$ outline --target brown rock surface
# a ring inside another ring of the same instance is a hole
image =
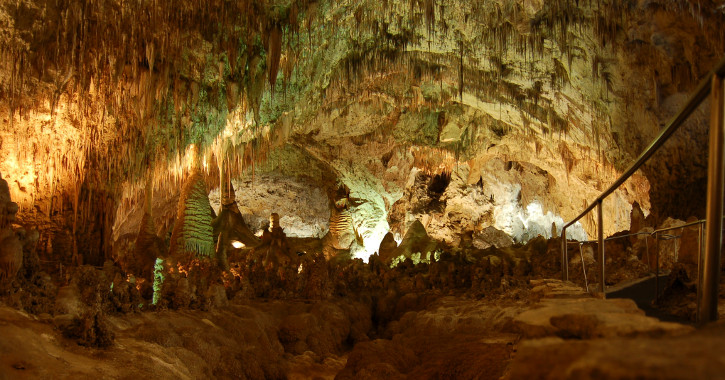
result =
[[[605,300],[593,298],[576,298],[574,299],[544,299],[538,307],[524,312],[514,318],[513,323],[513,331],[520,333],[525,338],[535,338],[554,336],[585,338],[650,335],[649,336],[680,334],[691,332],[692,328],[680,324],[661,322],[655,318],[645,316],[632,300],[616,299]]]
[[[682,234],[683,229],[681,228],[673,228],[685,224],[685,221],[669,218],[667,218],[657,229],[665,229],[672,228],[670,230],[661,232],[657,234],[656,250],[653,252],[659,252],[659,261],[660,269],[671,269],[678,259],[678,254],[681,243],[681,238],[672,238],[673,236],[678,237]]]
[[[106,327],[115,337],[115,341],[105,350],[77,346],[74,341],[64,338],[50,325],[22,312],[0,307],[0,332],[4,338],[0,341],[0,379],[43,378],[66,379],[121,378],[195,379],[200,378],[277,379],[290,378],[303,378],[302,371],[308,376],[317,373],[329,379],[345,364],[345,357],[338,356],[345,344],[363,339],[370,327],[370,317],[363,305],[343,301],[339,304],[323,303],[308,305],[301,303],[283,303],[236,305],[208,312],[192,311],[168,311],[106,316]],[[278,339],[289,333],[295,319],[312,321],[297,326],[298,333],[306,336],[304,351],[286,350],[289,346]],[[75,328],[70,319],[64,326]]]
[[[517,354],[510,367],[505,379],[710,379],[721,378],[725,367],[722,352],[725,347],[725,327],[722,322],[704,329],[680,336],[642,337],[619,337],[608,339],[578,340],[565,340],[555,337],[526,341],[519,345]]]
[[[300,379],[304,378],[343,379],[410,378],[421,379],[460,378],[620,378],[633,374],[638,378],[687,378],[680,365],[699,377],[715,374],[724,364],[706,351],[719,352],[725,331],[720,324],[703,331],[646,317],[631,301],[594,299],[576,285],[546,278],[517,285],[516,277],[502,277],[510,282],[510,290],[480,298],[465,294],[443,295],[438,291],[400,293],[390,290],[384,298],[361,296],[357,303],[349,299],[331,299],[322,301],[268,300],[234,302],[225,307],[219,306],[210,311],[178,310],[106,315],[98,325],[90,324],[92,335],[78,329],[83,320],[68,314],[36,317],[0,306],[0,373],[8,378],[68,378],[127,377],[180,378]],[[75,341],[102,346],[104,336],[116,337],[106,349],[78,346]],[[81,297],[64,287],[65,304]],[[52,325],[64,331],[82,333],[63,337]],[[386,273],[399,273],[397,268]]]
[[[678,249],[677,262],[689,265],[697,265],[700,253],[700,249],[704,246],[704,244],[700,235],[701,234],[703,225],[696,225],[698,224],[681,229],[681,235]],[[691,217],[687,219],[686,223],[694,222],[698,220],[696,217]]]
[[[505,248],[511,246],[514,242],[512,238],[504,232],[492,226],[488,226],[481,231],[473,233],[473,244],[476,248],[485,249],[491,246],[498,248]]]
[[[388,232],[384,237],[380,244],[379,251],[378,250],[380,260],[381,260],[385,263],[389,263],[395,256],[395,252],[398,247],[397,243],[394,239],[393,233]]]
[[[633,202],[632,209],[630,215],[630,223],[629,234],[635,234],[641,231],[645,227],[646,227],[644,214],[638,202]],[[633,245],[639,237],[637,236],[630,236],[630,241]]]
[[[519,311],[520,306],[515,304],[504,307],[499,307],[486,302],[459,299],[455,297],[442,297],[421,310],[407,312],[399,320],[389,324],[391,339],[379,339],[356,345],[348,357],[347,365],[338,375],[337,379],[374,378],[370,376],[389,376],[393,378],[424,379],[461,378],[498,379],[504,372],[513,349],[513,343],[517,340],[516,336],[500,332],[502,327]]]
[[[10,194],[7,181],[0,176],[0,289],[5,288],[8,284],[12,283],[23,264],[23,247],[22,243],[16,234],[12,227],[12,222],[14,222],[18,208],[17,204],[11,201]]]

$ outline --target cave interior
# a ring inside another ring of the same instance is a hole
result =
[[[711,130],[723,129],[725,60],[725,2],[721,0],[38,0],[0,0],[0,379],[694,379],[724,378],[725,314],[721,230],[713,244],[705,219],[721,217],[711,206],[713,169]],[[577,216],[618,180],[710,80],[713,88],[662,146],[592,211]],[[713,300],[712,318],[702,317],[703,298]]]

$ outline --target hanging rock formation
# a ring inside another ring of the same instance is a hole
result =
[[[111,195],[114,204],[136,204],[140,199],[139,173],[150,166],[170,189],[183,177],[184,150],[194,142],[211,165],[221,140],[231,142],[229,165],[237,176],[306,170],[319,187],[335,186],[337,181],[354,185],[375,219],[359,230],[363,238],[380,242],[388,214],[406,189],[406,180],[414,166],[435,176],[467,165],[466,185],[478,184],[488,197],[492,188],[520,188],[521,208],[536,200],[548,211],[567,220],[622,172],[678,108],[705,72],[719,59],[725,42],[721,26],[725,15],[716,3],[653,1],[626,3],[616,0],[599,2],[549,1],[355,1],[223,2],[208,6],[195,3],[181,10],[170,3],[120,7],[20,0],[0,9],[3,36],[0,47],[6,54],[0,76],[7,129],[3,131],[0,170],[12,176],[9,185],[23,220],[47,220],[68,205],[80,182]],[[699,115],[687,127],[689,138],[678,138],[661,162],[646,168],[611,198],[616,206],[605,210],[607,235],[626,228],[631,204],[637,200],[644,210],[659,208],[657,225],[684,199],[687,206],[678,219],[697,214],[703,159],[686,153],[701,151],[707,117]],[[292,149],[307,159],[304,169],[282,155]],[[585,217],[583,227],[591,236],[595,223]],[[153,26],[154,31],[136,29],[139,19]],[[60,242],[65,232],[53,230],[54,240]],[[334,178],[316,176],[320,167]],[[457,210],[452,219],[471,217]],[[402,234],[408,226],[389,226]],[[658,190],[650,205],[649,189]],[[114,223],[110,217],[93,223]],[[494,212],[506,206],[495,202]],[[271,157],[275,165],[262,166]]]

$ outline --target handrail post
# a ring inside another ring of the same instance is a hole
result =
[[[719,278],[721,269],[720,260],[722,243],[723,185],[725,178],[725,152],[724,148],[725,142],[724,120],[725,116],[725,82],[720,75],[714,75],[712,81],[711,118],[709,137],[707,203],[706,212],[706,225],[705,250],[703,262],[699,275],[702,281],[702,297],[698,312],[699,319],[698,323],[703,324],[717,320],[718,314],[718,294]]]
[[[604,298],[606,298],[605,291],[605,260],[603,222],[603,202],[600,198],[597,205],[598,213],[598,250],[600,261],[600,289]]]
[[[701,273],[702,273],[704,255],[703,251],[704,241],[704,235],[703,224],[699,224],[698,247],[698,273],[697,294],[696,303],[697,307],[696,312],[696,321],[701,321],[700,312],[700,306],[702,303],[702,297],[703,281]]]
[[[659,284],[660,270],[659,272],[660,266],[659,262],[660,256],[660,242],[659,235],[658,237],[659,232],[655,232],[655,240],[657,243],[656,257],[656,261],[655,278],[655,288],[654,303],[657,304],[659,297]]]
[[[566,227],[564,227],[561,234],[562,244],[562,259],[561,257],[562,265],[561,263],[562,269],[562,281],[569,281],[568,274],[568,259],[567,244],[566,231]]]
[[[579,245],[580,258],[582,263],[583,274],[587,293],[589,293],[588,281],[586,272],[585,261],[583,255],[583,251],[582,247],[583,243],[580,242]]]
[[[652,272],[650,256],[649,255],[648,238],[649,240],[650,235],[646,235],[645,238],[646,251],[647,263],[648,269],[650,274]]]

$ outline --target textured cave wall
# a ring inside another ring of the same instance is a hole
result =
[[[535,166],[510,162],[506,164],[494,158],[486,163],[490,168],[473,184],[467,183],[471,169],[467,164],[458,165],[450,174],[429,175],[417,169],[412,170],[404,196],[392,206],[391,218],[394,222],[394,230],[400,237],[415,220],[419,220],[433,238],[458,246],[465,236],[481,235],[489,226],[504,232],[516,242],[524,243],[537,236],[552,237],[552,223],[556,225],[556,233],[560,234],[564,221],[550,210],[545,211],[543,202],[555,199],[551,194],[556,181],[545,172]],[[587,235],[580,224],[569,228],[568,237],[586,241]]]
[[[623,109],[627,111],[613,116],[613,124],[620,126],[611,133],[618,145],[626,147],[633,153],[641,151],[661,128],[668,121],[679,111],[697,82],[723,54],[722,37],[723,29],[715,26],[719,23],[714,21],[723,16],[723,7],[713,2],[699,4],[677,2],[670,4],[642,3],[638,5],[648,17],[647,22],[631,23],[627,33],[628,37],[619,61],[628,70],[622,70],[622,90],[636,94],[634,100]],[[669,217],[676,217],[684,220],[691,216],[704,217],[709,116],[709,106],[707,100],[643,170],[651,185],[651,210],[657,225]],[[666,11],[680,7],[680,12]]]
[[[328,207],[328,199],[324,190],[313,183],[279,175],[271,175],[261,174],[254,177],[232,182],[236,195],[236,200],[241,214],[252,231],[256,232],[266,228],[271,214],[277,212],[280,216],[280,224],[288,237],[322,237],[327,232],[330,211]],[[208,195],[212,206],[215,210],[219,210],[221,205],[219,201],[219,190],[215,189]]]
[[[712,4],[698,8],[686,2],[612,2],[607,4],[556,2],[471,2],[465,3],[436,1],[433,19],[423,25],[424,8],[392,1],[378,6],[363,2],[331,7],[327,17],[337,28],[327,36],[322,28],[309,38],[320,47],[310,61],[300,63],[298,70],[313,79],[306,86],[323,89],[325,96],[291,108],[287,116],[294,118],[292,135],[305,139],[305,148],[327,163],[347,162],[350,167],[362,164],[382,180],[382,189],[392,184],[402,188],[409,172],[393,165],[394,177],[387,166],[392,149],[414,155],[412,166],[439,174],[462,162],[472,167],[465,182],[471,185],[484,176],[499,187],[520,188],[519,199],[513,206],[524,211],[533,203],[541,205],[542,213],[567,219],[576,215],[628,166],[658,131],[660,126],[685,99],[687,93],[723,52],[722,30],[716,27],[724,12]],[[628,229],[631,204],[636,201],[657,214],[694,214],[698,210],[672,199],[696,199],[697,190],[674,194],[702,181],[701,158],[684,156],[685,149],[701,145],[702,125],[679,134],[675,153],[663,153],[665,162],[636,176],[605,202],[605,233]],[[509,175],[510,166],[524,167],[543,176]],[[595,232],[594,214],[581,221],[589,236]],[[649,200],[651,187],[658,192],[652,206]],[[383,165],[377,167],[370,156],[377,156]],[[502,161],[504,168],[489,164]]]
[[[709,142],[710,112],[709,101],[705,101],[680,129],[668,143],[645,165],[644,170],[651,183],[650,199],[652,206],[654,224],[659,225],[668,218],[673,218],[685,220],[693,216],[703,220],[705,216],[707,185],[708,146]],[[675,94],[662,101],[660,109],[661,119],[672,117],[686,101],[686,96],[682,94]]]
[[[56,217],[57,232],[41,235],[41,248],[73,253],[80,228],[109,234],[113,212],[79,227],[76,215],[97,214],[99,207],[79,201],[79,183],[103,196],[103,209],[120,205],[114,235],[121,235],[133,206],[138,204],[144,177],[152,175],[159,192],[173,198],[180,179],[185,177],[184,152],[192,142],[201,149],[212,184],[219,141],[232,142],[233,176],[246,179],[258,173],[309,171],[313,186],[328,192],[342,184],[349,188],[364,235],[381,239],[394,204],[403,196],[412,167],[434,175],[468,165],[465,194],[483,177],[490,188],[521,189],[513,207],[524,210],[535,201],[543,212],[570,219],[625,169],[724,50],[723,7],[714,1],[490,1],[476,0],[223,2],[171,4],[67,1],[53,3],[23,0],[0,4],[0,107],[0,167],[20,208],[19,219],[25,223],[49,224]],[[687,153],[697,151],[704,132],[696,121],[665,156],[665,162],[648,167],[605,203],[606,233],[627,228],[630,204],[636,201],[659,216],[698,214],[696,192],[704,177],[701,159]],[[291,149],[303,152],[310,160],[282,159],[265,168],[265,161]],[[168,211],[160,211],[158,229],[168,229]],[[593,233],[592,217],[582,221],[585,232]]]
[[[265,51],[270,49],[269,29],[272,24],[298,22],[298,7],[307,7],[304,1],[279,7],[254,1],[201,3],[131,3],[108,0],[89,2],[75,0],[56,2],[23,0],[0,3],[0,105],[2,109],[0,135],[0,169],[12,176],[11,192],[21,207],[20,222],[42,226],[41,249],[55,258],[55,251],[66,260],[76,248],[75,241],[82,239],[75,227],[110,232],[114,218],[85,221],[97,225],[66,227],[77,214],[98,213],[98,207],[73,202],[72,218],[68,217],[68,204],[78,196],[78,185],[88,183],[88,188],[107,194],[113,210],[119,205],[138,203],[138,190],[129,197],[125,188],[151,175],[170,188],[184,176],[180,163],[189,144],[208,146],[226,125],[229,110],[257,111],[267,76]],[[101,258],[110,254],[110,243],[104,240]]]

